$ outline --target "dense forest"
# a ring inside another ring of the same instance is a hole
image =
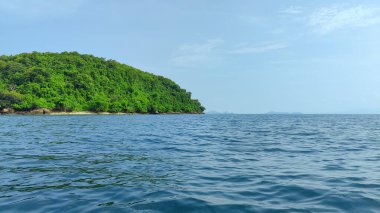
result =
[[[75,111],[110,112],[143,113],[202,113],[205,109],[198,100],[191,99],[191,93],[181,88],[174,82],[164,77],[151,74],[121,63],[75,52],[51,53],[42,53],[34,52],[20,54],[12,56],[0,56],[0,109],[12,109],[16,111],[28,111],[40,108],[45,108],[49,110],[70,112]]]

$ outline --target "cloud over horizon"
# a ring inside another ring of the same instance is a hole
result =
[[[308,23],[315,31],[321,34],[327,34],[334,31],[348,28],[352,28],[365,27],[380,24],[380,8],[377,7],[358,5],[359,6],[345,7],[333,6],[320,8],[316,10],[309,16]]]

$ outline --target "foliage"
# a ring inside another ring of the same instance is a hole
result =
[[[60,111],[78,111],[85,110],[99,112],[162,113],[178,112],[183,113],[198,113],[203,112],[205,108],[196,100],[191,99],[191,94],[172,81],[161,76],[157,76],[117,62],[113,60],[107,60],[89,55],[82,55],[76,52],[50,53],[25,53],[13,56],[0,56],[0,108],[10,107],[16,110],[31,110],[37,108],[45,108]]]
[[[20,103],[22,99],[22,95],[18,93],[15,91],[10,91],[2,90],[4,91],[0,91],[0,109],[9,108],[13,105],[11,104],[16,104]]]

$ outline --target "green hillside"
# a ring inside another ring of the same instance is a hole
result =
[[[196,100],[191,99],[191,93],[181,88],[174,82],[164,77],[151,74],[112,60],[107,60],[89,55],[83,55],[76,52],[50,53],[40,53],[35,52],[9,56],[0,56],[0,109],[10,108],[19,111],[28,111],[40,108],[44,108],[54,111],[68,111],[118,112],[137,113],[202,113],[205,108]]]

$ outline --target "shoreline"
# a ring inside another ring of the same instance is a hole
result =
[[[120,112],[116,113],[108,112],[97,112],[83,111],[79,111],[77,112],[54,112],[43,114],[46,115],[174,115],[193,114],[205,114],[203,113],[182,113],[178,112],[166,113],[132,113]]]
[[[81,111],[68,112],[62,111],[50,111],[38,110],[35,110],[31,111],[21,111],[5,112],[1,112],[0,115],[49,115],[55,116],[66,115],[171,115],[192,114],[203,114],[205,113],[189,112],[191,113],[179,112],[159,113],[134,113],[120,112],[116,113],[108,112],[101,112]]]

